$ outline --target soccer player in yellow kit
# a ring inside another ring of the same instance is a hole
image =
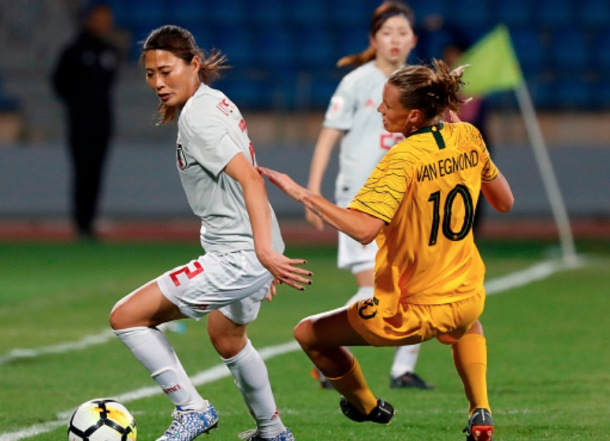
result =
[[[343,413],[352,420],[389,424],[395,411],[390,404],[375,397],[367,385],[356,358],[343,346],[394,346],[414,344],[434,338],[452,347],[454,361],[470,405],[466,441],[488,441],[493,439],[493,425],[486,384],[487,356],[486,343],[479,317],[483,311],[485,298],[484,283],[485,267],[474,243],[472,228],[474,213],[480,191],[496,210],[503,212],[511,210],[514,200],[509,185],[492,161],[478,130],[470,124],[441,122],[441,116],[447,110],[457,112],[462,101],[458,94],[462,85],[463,66],[451,71],[443,61],[434,61],[434,66],[404,66],[391,75],[384,88],[382,103],[379,108],[386,131],[404,134],[405,139],[386,154],[348,208],[341,208],[300,186],[285,174],[263,168],[258,169],[288,195],[316,213],[326,222],[364,244],[376,239],[379,249],[376,258],[374,296],[346,307],[305,318],[296,327],[295,336],[306,353],[342,396],[340,402]]]

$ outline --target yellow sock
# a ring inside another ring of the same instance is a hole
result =
[[[488,398],[486,378],[487,366],[487,355],[486,340],[484,336],[479,334],[467,334],[456,343],[452,345],[453,356],[455,365],[464,385],[465,392],[470,405],[470,415],[477,408],[484,408],[490,410]]]
[[[336,378],[327,377],[335,389],[340,393],[361,412],[367,416],[377,405],[377,400],[369,388],[364,377],[358,362],[354,356],[354,363],[352,367],[347,373],[340,377]]]

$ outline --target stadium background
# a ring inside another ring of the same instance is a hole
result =
[[[284,0],[233,0],[221,2],[208,0],[111,0],[117,25],[113,37],[125,55],[116,90],[116,130],[102,198],[101,224],[108,232],[117,221],[161,221],[180,229],[182,219],[192,219],[174,167],[175,126],[154,127],[155,96],[148,91],[138,61],[138,44],[152,28],[165,23],[180,24],[192,30],[203,49],[218,48],[226,53],[233,68],[217,85],[235,101],[244,112],[260,163],[289,172],[301,183],[306,182],[310,159],[326,105],[345,70],[334,68],[337,58],[366,48],[369,18],[379,0],[310,0],[299,2]],[[566,204],[578,234],[604,234],[610,215],[610,180],[606,177],[610,158],[610,3],[605,0],[515,0],[507,3],[488,0],[417,0],[409,2],[416,14],[420,40],[410,62],[440,57],[442,46],[453,38],[455,28],[468,42],[474,42],[500,22],[508,26],[532,96]],[[0,219],[4,235],[26,234],[34,230],[64,233],[68,209],[68,175],[62,108],[50,89],[49,75],[60,50],[76,29],[78,12],[85,2],[70,0],[0,0]],[[489,129],[494,157],[512,183],[517,201],[514,212],[500,220],[491,212],[484,232],[523,233],[527,228],[534,235],[553,232],[550,208],[514,97],[509,92],[492,96]],[[270,197],[281,219],[301,219],[303,210],[270,187]],[[324,192],[331,198],[334,172],[328,172]],[[441,16],[446,26],[435,31],[428,25]],[[336,168],[336,153],[330,167]]]

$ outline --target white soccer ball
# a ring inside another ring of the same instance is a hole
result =
[[[120,403],[112,399],[101,398],[88,401],[79,406],[73,414],[68,425],[68,441],[136,441],[137,431],[135,420],[129,411]]]

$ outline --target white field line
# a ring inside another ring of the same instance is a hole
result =
[[[102,344],[117,337],[115,335],[111,329],[107,329],[98,334],[84,336],[81,340],[73,342],[68,342],[60,343],[56,345],[41,347],[34,349],[14,349],[5,355],[0,357],[0,365],[9,363],[15,360],[23,358],[34,358],[44,354],[53,354],[69,352],[86,349],[91,346]]]
[[[543,262],[534,265],[529,268],[491,280],[485,283],[486,295],[492,295],[500,293],[504,291],[523,286],[533,282],[545,279],[555,273],[565,270],[583,267],[586,263],[586,259],[581,256],[575,256],[574,258],[567,260],[562,259]]]
[[[586,262],[581,258],[577,258],[571,261],[557,260],[543,262],[526,269],[489,281],[485,284],[487,295],[494,295],[510,289],[526,285],[546,278],[557,272],[584,266]],[[58,344],[58,345],[29,350],[14,349],[6,356],[0,358],[5,363],[17,358],[30,357],[35,357],[42,354],[67,352],[71,350],[81,350],[96,344],[102,344],[114,337],[114,333],[107,330],[99,334],[85,337],[77,342]],[[18,441],[41,434],[50,432],[61,426],[66,426],[73,410],[69,410],[57,414],[57,420],[39,424],[0,435],[0,441]],[[199,386],[230,376],[230,372],[223,363],[200,372],[191,377],[193,384]],[[266,360],[281,355],[298,350],[299,346],[295,340],[283,344],[266,347],[258,350],[262,358]],[[141,388],[112,398],[124,403],[156,395],[161,394],[161,389],[155,386]]]

